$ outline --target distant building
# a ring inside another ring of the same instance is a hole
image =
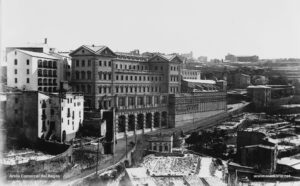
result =
[[[149,144],[148,149],[148,150],[156,152],[165,153],[172,153],[173,145],[173,135],[171,134],[166,134],[158,133],[160,134],[152,135],[148,135],[148,136],[147,140]]]
[[[60,80],[58,72],[60,72],[60,65],[58,65],[59,59],[51,55],[44,53],[34,52],[16,49],[12,51],[7,54],[7,74],[9,74],[7,78],[7,87],[15,87],[21,90],[33,90],[38,91],[36,90],[47,92],[57,92],[59,87]]]
[[[231,54],[227,54],[225,57],[225,61],[228,62],[236,62],[237,61],[237,57],[236,56]]]
[[[234,83],[233,87],[235,88],[244,89],[248,87],[250,84],[251,86],[251,76],[246,74],[239,73],[235,73],[237,74],[234,74]]]
[[[289,102],[293,97],[295,93],[295,88],[294,86],[286,85],[259,85],[257,86],[248,86],[247,89],[247,94],[250,99],[252,99],[255,109],[259,110],[266,109],[275,109],[279,107],[281,105],[288,104]]]
[[[237,61],[240,62],[258,62],[259,61],[259,57],[255,55],[251,56],[237,56]]]
[[[208,59],[207,56],[200,56],[199,58],[198,56],[198,61],[201,63],[206,63]]]
[[[79,94],[67,93],[62,95],[56,94],[48,94],[35,91],[22,91],[18,92],[13,92],[7,93],[6,110],[6,125],[8,128],[8,137],[14,137],[24,139],[31,143],[35,143],[38,138],[47,140],[51,140],[61,142],[66,142],[72,140],[75,136],[75,134],[78,130],[83,120],[83,96]]]
[[[200,70],[194,69],[183,68],[182,67],[181,72],[182,79],[189,79],[200,80],[201,78],[201,74]]]
[[[189,60],[189,59],[193,59],[193,52],[191,51],[190,53],[180,54],[180,56],[181,56]]]
[[[232,54],[227,54],[225,57],[225,61],[228,62],[257,62],[259,61],[259,57],[255,55],[251,56],[236,56]]]

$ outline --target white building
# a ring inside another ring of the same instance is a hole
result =
[[[14,87],[23,90],[37,90],[47,92],[57,92],[59,88],[59,82],[61,81],[60,76],[60,66],[58,63],[59,58],[53,56],[45,53],[28,51],[24,50],[17,49],[10,51],[7,55],[7,87]]]
[[[189,79],[200,80],[201,78],[201,74],[200,70],[193,69],[183,68],[182,67],[181,72],[182,79]]]
[[[36,91],[21,91],[19,92],[15,92],[7,93],[6,112],[6,123],[8,127],[8,137],[15,137],[19,139],[23,139],[33,143],[39,138],[61,142],[71,141],[74,137],[79,128],[82,123],[84,116],[83,104],[84,100],[83,95],[71,93],[59,94],[49,94]]]

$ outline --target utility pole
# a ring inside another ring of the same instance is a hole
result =
[[[127,133],[125,133],[125,139],[126,143],[125,147],[126,151],[126,160],[127,158],[127,150],[128,152],[127,145]]]
[[[101,136],[101,124],[102,120],[100,120],[99,125],[100,123],[99,130],[99,138],[97,140],[97,153],[96,162],[97,160],[96,165],[96,176],[98,172],[98,166],[99,162],[98,164],[99,158],[99,147],[100,139],[104,138],[102,137]],[[102,119],[102,114],[101,117]],[[101,110],[100,111],[101,113]]]
[[[99,141],[100,141],[98,137],[97,142],[97,155],[96,162],[97,160],[96,165],[96,176],[98,173],[98,167],[99,153]]]

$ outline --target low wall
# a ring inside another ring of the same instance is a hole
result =
[[[197,122],[193,123],[186,124],[185,126],[178,127],[179,130],[180,128],[183,132],[187,133],[191,133],[200,129],[211,127],[220,123],[226,120],[229,116],[230,115],[226,112],[223,112],[216,114],[205,118]]]

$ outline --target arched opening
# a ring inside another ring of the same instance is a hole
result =
[[[42,67],[43,65],[43,64],[42,60],[38,60],[38,67]]]
[[[154,115],[154,127],[156,128],[161,126],[159,126],[160,124],[159,125],[160,121],[160,113],[159,112],[155,112]]]
[[[48,61],[48,67],[51,68],[52,68],[52,61]]]
[[[64,143],[66,140],[66,131],[64,130],[62,134],[62,142]]]
[[[52,92],[52,88],[50,86],[48,89],[48,92]]]
[[[56,68],[57,66],[57,62],[55,61],[53,61],[53,68]]]
[[[52,71],[50,70],[48,70],[48,76],[51,77],[52,77]]]
[[[137,119],[137,128],[138,130],[143,129],[144,117],[144,115],[142,114],[138,114]]]
[[[44,92],[48,92],[48,91],[47,87],[45,87],[43,88]]]
[[[146,128],[151,128],[152,126],[152,114],[151,113],[147,113],[146,116]]]
[[[118,132],[125,132],[126,122],[125,124],[126,120],[126,119],[124,115],[120,115],[122,116],[119,116],[118,121]]]
[[[47,79],[43,79],[43,85],[47,85],[48,82]]]
[[[43,70],[43,76],[46,77],[48,76],[48,71],[47,70]]]
[[[45,59],[43,62],[43,67],[47,67],[47,61]]]
[[[167,113],[165,110],[163,113],[162,111],[161,123],[162,127],[167,127]]]
[[[38,85],[42,85],[43,83],[41,78],[39,78],[38,81]]]
[[[42,91],[42,87],[40,87],[39,86],[38,91]]]
[[[50,79],[48,79],[48,85],[52,85],[52,80]]]
[[[43,76],[43,72],[40,68],[38,71],[38,75],[39,77]]]
[[[129,115],[128,118],[128,131],[133,131],[135,128],[135,116],[133,115]]]

